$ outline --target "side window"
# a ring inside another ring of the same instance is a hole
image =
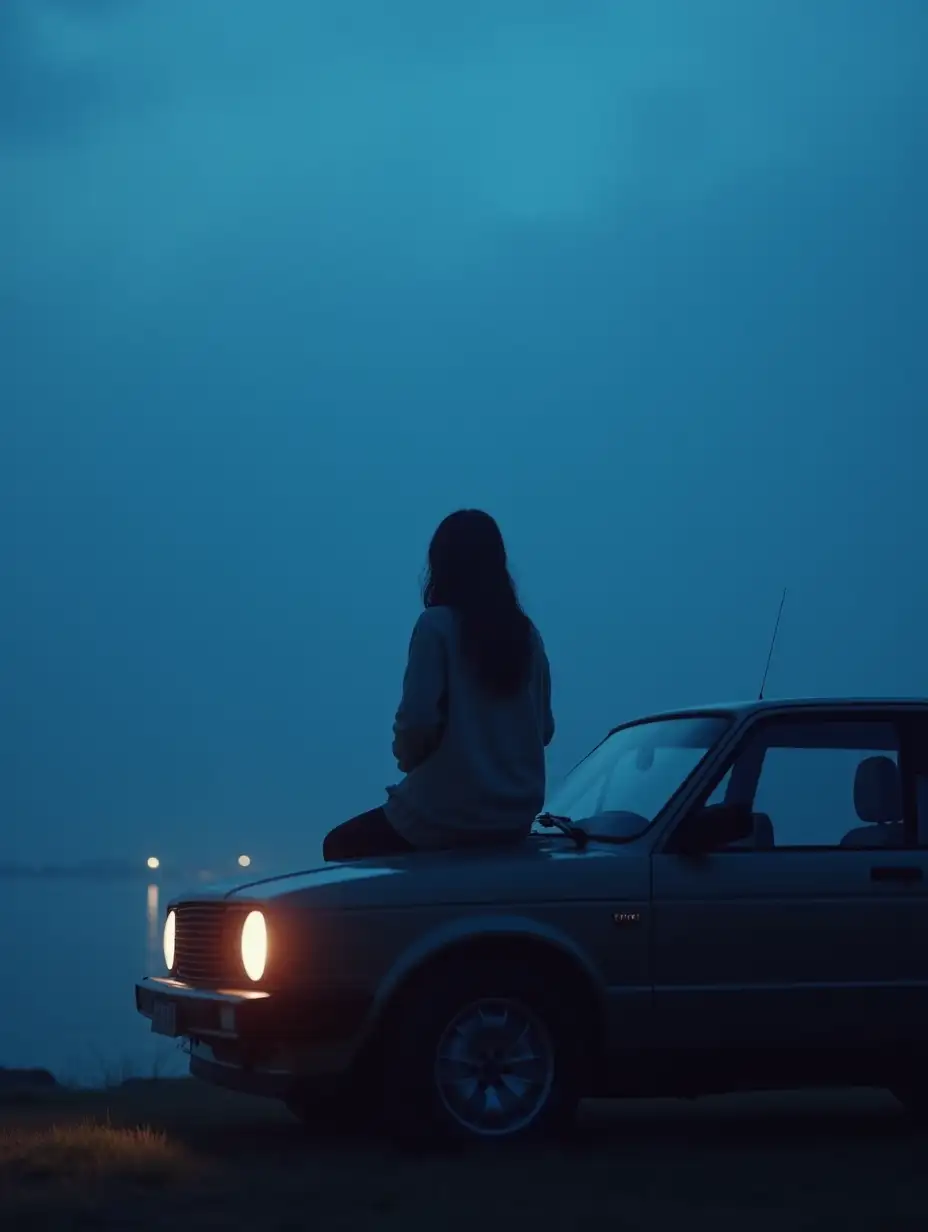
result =
[[[913,725],[912,760],[912,769],[914,773],[915,786],[916,827],[917,842],[920,847],[928,847],[928,722],[920,721]]]
[[[768,815],[772,827],[774,848],[795,847],[879,848],[903,846],[902,804],[897,732],[893,723],[852,720],[802,720],[770,723],[761,729],[754,745],[741,754],[755,757],[762,753],[752,805],[753,812]]]
[[[726,799],[732,774],[732,768],[730,766],[704,803],[708,806],[718,805],[726,803]]]

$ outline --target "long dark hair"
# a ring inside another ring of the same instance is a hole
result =
[[[528,679],[532,655],[532,624],[519,603],[516,588],[508,569],[505,545],[497,522],[487,513],[474,509],[463,509],[449,515],[440,523],[431,540],[423,596],[425,607],[446,606],[456,611],[459,619],[462,652],[482,686],[497,696],[509,696],[517,692]]]

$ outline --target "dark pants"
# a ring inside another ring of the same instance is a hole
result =
[[[328,862],[338,862],[355,859],[372,858],[409,852],[415,850],[390,824],[383,808],[378,807],[355,817],[341,824],[328,833],[323,842],[323,859]]]

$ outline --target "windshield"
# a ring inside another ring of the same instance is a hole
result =
[[[722,715],[703,715],[664,719],[634,724],[613,732],[569,773],[560,785],[551,792],[545,804],[545,812],[566,817],[596,837],[628,841],[644,832],[728,728],[732,718]]]

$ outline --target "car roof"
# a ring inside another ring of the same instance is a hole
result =
[[[928,698],[916,697],[830,697],[772,697],[759,700],[713,703],[678,708],[654,713],[625,721],[617,726],[628,726],[637,722],[713,714],[724,714],[740,719],[760,713],[819,708],[852,710],[856,709],[865,710],[893,708],[928,709]]]

